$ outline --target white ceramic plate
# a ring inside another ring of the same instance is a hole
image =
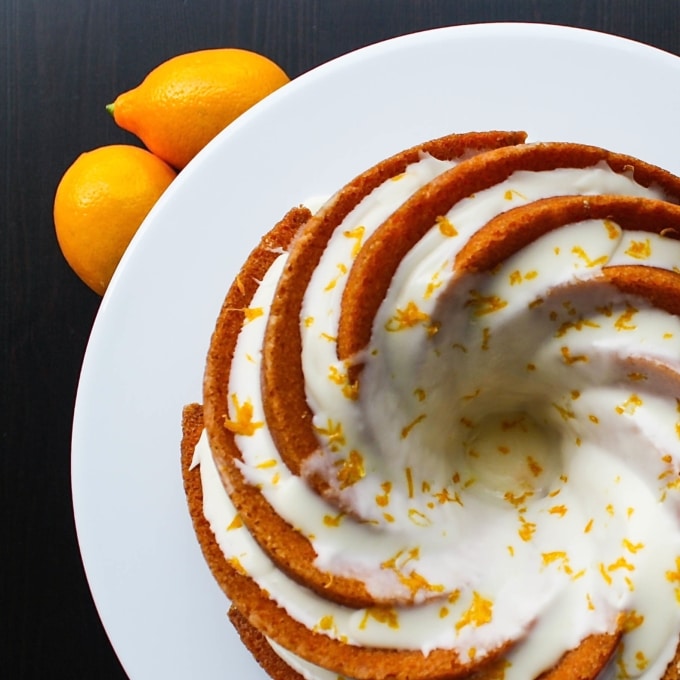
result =
[[[211,143],[180,176],[152,211],[124,258],[101,305],[84,360],[74,418],[72,468],[73,498],[79,540],[87,575],[101,619],[128,675],[135,680],[184,678],[258,680],[266,677],[240,644],[226,617],[227,602],[207,569],[196,542],[186,508],[179,465],[180,413],[185,402],[200,401],[204,359],[215,319],[230,281],[259,237],[290,207],[312,196],[327,195],[377,160],[424,140],[458,130],[527,129],[532,140],[561,140],[591,143],[628,153],[680,173],[677,123],[680,118],[680,58],[616,37],[562,27],[518,24],[483,24],[434,30],[388,41],[347,55],[302,76],[251,110]]]

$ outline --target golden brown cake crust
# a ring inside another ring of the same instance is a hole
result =
[[[662,680],[680,680],[680,643],[679,643],[673,660],[671,662],[667,667],[664,675]]]
[[[433,650],[427,657],[417,650],[393,650],[351,646],[309,630],[293,619],[261,590],[255,582],[232,566],[224,557],[203,514],[203,499],[199,467],[191,468],[193,451],[201,433],[200,422],[201,406],[192,403],[183,410],[183,433],[181,445],[183,479],[189,510],[198,540],[207,563],[221,588],[247,621],[264,635],[311,662],[334,670],[356,680],[453,680],[466,677],[472,670],[481,669],[494,662],[506,649],[502,647],[490,654],[481,662],[466,664],[459,661],[456,653],[449,650]]]
[[[597,195],[593,196],[564,196],[541,199],[504,212],[491,220],[475,233],[460,250],[455,260],[456,271],[469,272],[488,271],[544,234],[565,225],[593,219],[611,220],[625,230],[648,231],[676,239],[680,238],[680,205],[647,198],[616,195]]]
[[[305,680],[302,676],[285,663],[274,651],[262,634],[248,622],[236,607],[232,606],[229,611],[229,618],[237,631],[243,643],[257,661],[273,680]]]
[[[286,247],[311,215],[307,209],[297,208],[289,212],[269,233],[252,253],[240,271],[225,300],[210,345],[204,381],[204,403],[206,427],[215,459],[221,472],[222,478],[243,521],[268,555],[285,574],[324,595],[349,606],[367,606],[374,603],[363,584],[356,580],[339,577],[333,577],[313,566],[316,555],[308,539],[300,534],[276,513],[256,487],[247,483],[235,461],[241,460],[241,455],[232,432],[224,424],[227,417],[228,399],[228,387],[232,356],[245,315],[244,310],[248,308],[260,282],[275,259]]]
[[[607,635],[588,638],[578,652],[568,652],[559,666],[544,673],[535,680],[591,680],[598,671],[606,664],[613,654],[620,640],[619,635]],[[233,605],[229,611],[229,617],[240,636],[243,643],[264,669],[275,680],[304,680],[301,676],[284,662],[272,649],[266,640],[241,614]],[[468,680],[503,680],[507,662],[501,659],[489,668],[471,675]],[[673,660],[668,666],[662,680],[680,680],[680,645]],[[584,656],[592,662],[583,664]]]
[[[565,225],[592,219],[611,220],[625,230],[645,231],[676,239],[680,236],[680,205],[659,200],[637,197],[613,195],[571,196],[546,198],[508,211],[491,220],[471,237],[456,257],[455,268],[459,277],[471,272],[490,271],[498,264],[544,234]],[[622,291],[645,298],[656,307],[674,315],[680,315],[680,277],[675,272],[647,267],[644,276],[640,276],[640,268],[634,265],[606,266],[602,267],[602,279],[614,285]]]
[[[311,413],[306,401],[302,378],[301,343],[298,319],[304,293],[329,239],[335,229],[359,202],[385,181],[402,173],[425,152],[439,159],[450,160],[471,157],[479,153],[510,145],[523,144],[526,138],[526,132],[505,132],[493,131],[454,134],[413,147],[382,161],[357,177],[348,184],[312,218],[296,239],[285,272],[281,278],[272,309],[263,356],[263,379],[266,415],[276,444],[284,461],[294,474],[299,475],[301,464],[316,450],[318,443],[311,425]],[[323,483],[313,478],[308,481],[322,493],[327,489]]]
[[[501,145],[522,143],[527,136],[524,132],[491,132],[449,135],[411,148],[383,161],[352,181],[313,217],[303,208],[292,210],[273,228],[247,260],[229,291],[219,316],[209,350],[204,381],[204,402],[206,426],[213,451],[224,481],[245,523],[277,566],[288,575],[331,600],[348,606],[361,607],[375,605],[377,601],[358,580],[330,575],[314,567],[316,555],[308,540],[279,517],[255,488],[245,483],[235,461],[242,458],[231,433],[224,425],[228,407],[227,389],[231,360],[246,309],[266,271],[281,251],[291,247],[291,254],[275,297],[267,330],[267,340],[263,349],[263,392],[266,414],[270,430],[284,461],[295,475],[299,472],[297,458],[303,450],[306,456],[319,445],[310,423],[310,414],[304,393],[299,345],[299,314],[288,313],[286,300],[292,297],[301,301],[301,279],[308,280],[332,231],[363,197],[388,179],[401,173],[425,152],[439,159],[455,159],[472,155]],[[287,438],[284,426],[299,422],[293,439],[282,450],[280,438]],[[280,360],[273,364],[267,359],[274,346]],[[285,404],[286,422],[282,422],[274,415],[283,413],[280,404]],[[303,259],[295,256],[303,249],[306,255]],[[292,283],[288,272],[296,271]]]
[[[570,143],[555,142],[504,147],[472,158],[444,173],[417,192],[374,233],[361,250],[350,271],[344,293],[338,335],[338,353],[340,359],[349,359],[368,345],[374,317],[398,266],[405,255],[435,223],[438,216],[445,215],[459,200],[502,182],[517,170],[546,171],[562,168],[587,168],[604,161],[617,173],[633,173],[636,181],[643,186],[655,185],[662,188],[671,202],[680,203],[680,178],[662,169],[635,158],[596,147]]]
[[[662,169],[634,158],[595,147],[569,143],[526,144],[508,145],[473,156],[447,171],[418,191],[379,228],[363,245],[350,270],[343,296],[337,342],[339,359],[349,361],[368,345],[375,314],[403,257],[434,223],[459,200],[504,180],[516,170],[540,171],[561,168],[586,168],[601,162],[606,163],[616,172],[633,173],[640,184],[661,186],[673,202],[680,202],[680,179]],[[358,200],[354,186],[348,193],[349,206],[336,211],[336,204],[332,203],[310,220],[297,237],[273,304],[263,354],[263,389],[266,416],[275,442],[282,458],[294,474],[299,475],[303,464],[318,449],[318,440],[312,424],[312,416],[305,397],[301,363],[301,341],[298,321],[305,290],[330,234]],[[326,481],[311,475],[306,481],[319,493],[329,498],[330,491]],[[350,379],[357,381],[361,366],[349,365]]]

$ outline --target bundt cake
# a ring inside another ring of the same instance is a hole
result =
[[[527,143],[524,132],[478,132],[450,135],[398,153],[356,177],[315,212],[295,207],[262,239],[234,280],[219,314],[207,358],[202,405],[186,406],[183,416],[182,467],[189,508],[206,561],[231,602],[230,618],[246,646],[274,680],[585,680],[609,678],[678,679],[680,646],[680,177],[638,159],[593,146],[560,142]]]

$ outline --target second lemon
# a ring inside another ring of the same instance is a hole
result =
[[[149,150],[177,169],[181,169],[218,133],[253,105],[289,81],[288,76],[276,63],[261,55],[250,51],[232,48],[225,48],[190,52],[170,59],[151,71],[139,86],[120,95],[107,108],[118,125],[139,137]]]

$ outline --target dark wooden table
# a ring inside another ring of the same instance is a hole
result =
[[[81,361],[100,299],[75,277],[61,257],[52,228],[52,200],[60,175],[80,152],[108,143],[137,143],[115,126],[103,109],[116,94],[137,84],[151,68],[177,53],[220,46],[234,46],[256,50],[272,58],[294,77],[334,57],[372,42],[414,31],[447,25],[495,21],[531,21],[579,26],[622,35],[680,55],[680,3],[669,0],[236,0],[0,0],[0,292],[0,327],[2,347],[1,455],[0,674],[6,678],[125,678],[96,613],[82,569],[72,515],[70,480],[70,442],[72,413]],[[659,87],[679,87],[680,83],[660,83]]]

